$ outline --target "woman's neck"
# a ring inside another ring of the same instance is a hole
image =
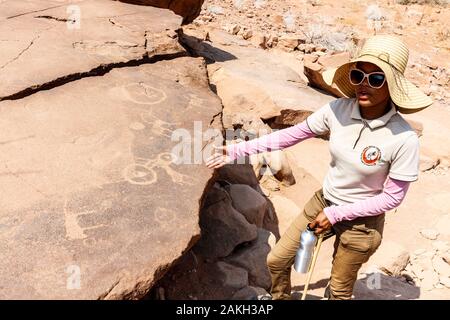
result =
[[[391,101],[389,98],[387,101],[383,101],[383,102],[377,105],[365,108],[359,106],[361,116],[365,119],[370,120],[378,118],[382,116],[388,112],[391,108]]]

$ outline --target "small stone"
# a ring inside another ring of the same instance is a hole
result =
[[[371,258],[371,263],[379,266],[380,270],[391,276],[399,276],[408,264],[410,255],[408,251],[401,245],[395,242],[387,241],[384,245],[379,248],[375,254]]]
[[[252,30],[247,30],[243,32],[242,37],[246,40],[250,39],[251,38],[253,34]]]
[[[433,287],[436,289],[441,289],[446,287],[440,283],[437,284]]]
[[[233,25],[232,25],[227,28],[227,32],[233,35],[239,34],[237,33],[240,31],[241,27],[239,25],[235,24]]]
[[[421,280],[424,278],[423,275],[423,268],[418,264],[414,264],[411,266],[411,270],[412,272],[415,276],[416,277]]]
[[[306,43],[304,52],[306,53],[310,53],[314,52],[315,45],[313,44],[307,44]]]
[[[445,287],[450,288],[450,277],[440,277],[439,280],[440,284],[444,285]]]
[[[435,256],[432,261],[432,264],[434,269],[440,276],[449,277],[450,277],[450,265],[445,262],[441,257],[437,256]]]
[[[422,229],[420,232],[421,235],[425,238],[431,240],[436,240],[438,237],[439,236],[439,232],[437,230],[433,229]]]
[[[436,273],[433,271],[429,270],[424,272],[424,277],[421,283],[421,288],[424,290],[429,291],[433,289],[435,285],[439,283],[440,281],[440,279],[437,273]]]
[[[294,36],[281,36],[278,42],[278,46],[285,51],[290,52],[294,51],[298,46],[299,45],[299,41],[298,37]]]
[[[270,48],[273,48],[277,46],[278,44],[278,38],[279,40],[278,36],[270,36],[270,37],[267,42],[267,46]]]
[[[209,5],[208,10],[211,14],[218,15],[223,15],[224,13],[224,8],[220,6],[210,6]]]
[[[425,253],[427,251],[424,249],[418,249],[413,252],[413,253],[415,256],[419,256]]]
[[[416,261],[410,265],[411,272],[419,279],[423,279],[423,271],[425,270],[423,267],[422,263],[418,262],[420,261]]]
[[[305,52],[307,45],[302,43],[298,45],[297,49],[300,51]],[[314,60],[313,62],[315,62]]]

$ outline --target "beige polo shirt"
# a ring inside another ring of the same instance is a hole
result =
[[[363,119],[356,99],[341,98],[327,104],[309,116],[306,121],[311,131],[317,134],[322,134],[330,132],[329,148],[332,158],[326,175],[323,184],[324,197],[335,204],[347,204],[374,196],[382,192],[384,183],[388,175],[392,178],[405,181],[414,181],[418,179],[419,165],[419,142],[417,134],[396,110],[394,105],[391,105],[391,110],[380,118],[369,120]]]

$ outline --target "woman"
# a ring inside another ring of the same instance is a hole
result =
[[[324,240],[336,234],[330,282],[325,295],[330,299],[351,299],[354,285],[359,269],[377,249],[381,242],[384,224],[385,212],[399,206],[406,194],[410,183],[418,179],[419,163],[419,137],[398,112],[411,113],[419,111],[431,105],[432,101],[403,76],[408,60],[408,50],[404,43],[392,36],[378,35],[367,40],[358,57],[352,61],[335,69],[327,70],[323,75],[325,81],[330,85],[334,83],[346,97],[332,101],[315,112],[300,124],[252,140],[217,148],[217,152],[205,161],[208,167],[217,168],[239,157],[260,152],[282,149],[314,136],[330,133],[329,146],[332,160],[322,186],[306,204],[302,213],[298,215],[268,255],[267,262],[272,280],[271,294],[273,299],[290,299],[291,288],[290,272],[299,243],[300,234],[309,223],[318,235],[324,233]]]

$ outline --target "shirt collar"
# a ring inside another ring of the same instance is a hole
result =
[[[357,100],[355,98],[355,102],[353,104],[352,109],[351,118],[359,120],[364,120],[372,130],[373,129],[380,127],[385,126],[392,117],[394,115],[397,113],[396,109],[392,101],[391,104],[391,108],[387,113],[380,117],[375,119],[370,120],[368,119],[363,119],[360,113],[359,105]]]

